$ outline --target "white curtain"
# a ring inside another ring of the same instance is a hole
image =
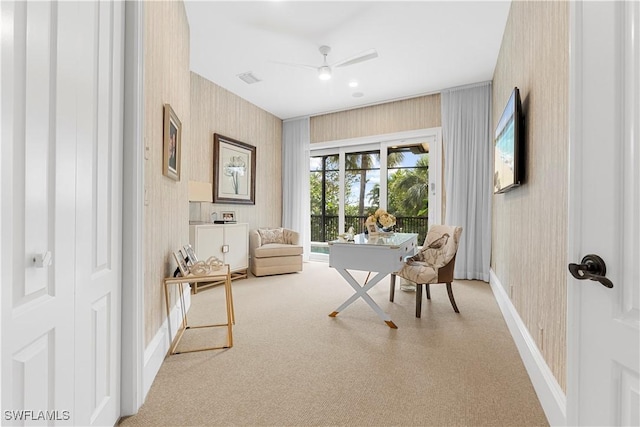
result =
[[[446,201],[445,224],[462,226],[463,230],[456,259],[454,277],[460,279],[477,279],[489,282],[491,243],[492,163],[491,122],[491,82],[444,90],[441,95],[442,126],[443,132]]]
[[[310,252],[310,191],[309,186],[310,124],[309,118],[286,120],[283,124],[282,151],[282,192],[283,208],[282,226],[299,232],[301,243],[304,249],[303,260],[308,260]]]

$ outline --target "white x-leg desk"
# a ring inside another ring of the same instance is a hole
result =
[[[372,288],[390,273],[384,272],[379,272],[369,281],[362,285],[360,285],[346,269],[342,268],[335,268],[356,292],[339,307],[328,316],[334,317],[359,298],[361,298],[369,305],[388,326],[397,330],[397,326],[394,324],[389,315],[384,312],[367,293]]]
[[[405,257],[413,254],[417,245],[417,234],[409,233],[395,233],[390,235],[370,237],[363,234],[356,235],[354,242],[345,242],[333,241],[329,243],[329,253],[330,266],[336,269],[345,280],[356,292],[328,316],[335,317],[360,297],[364,300],[389,327],[396,329],[397,327],[393,322],[388,314],[383,311],[368,294],[368,291],[380,282],[386,275],[400,270]],[[357,270],[368,271],[378,273],[369,281],[360,285],[348,270]]]

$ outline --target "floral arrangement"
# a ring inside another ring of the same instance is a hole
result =
[[[369,216],[364,223],[377,223],[378,227],[384,230],[388,230],[392,228],[396,223],[396,219],[394,215],[390,214],[384,209],[378,209],[374,214]]]

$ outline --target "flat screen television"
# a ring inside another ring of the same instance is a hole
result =
[[[503,193],[516,187],[522,184],[524,175],[524,159],[523,140],[524,134],[523,129],[524,125],[522,109],[519,90],[516,86],[513,90],[495,130],[494,147],[494,193]]]

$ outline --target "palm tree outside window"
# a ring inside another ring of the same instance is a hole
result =
[[[421,143],[412,146],[396,147],[388,148],[387,193],[387,211],[397,217],[397,227],[404,232],[419,233],[418,242],[424,241],[428,225],[429,203],[429,155],[427,149]]]
[[[364,229],[364,223],[367,217],[375,212],[380,206],[379,200],[372,196],[380,182],[380,151],[368,151],[370,152],[347,153],[345,157],[345,187],[344,191],[345,209],[345,230],[352,226],[356,232],[362,232]]]

